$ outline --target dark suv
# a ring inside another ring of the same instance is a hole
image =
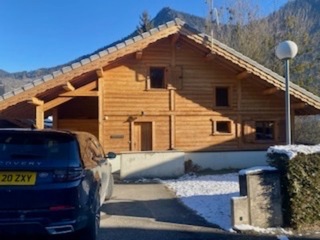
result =
[[[79,239],[97,239],[100,219],[100,207],[104,200],[111,197],[113,186],[113,178],[111,172],[111,166],[107,159],[116,157],[114,153],[105,154],[97,139],[89,133],[52,130],[12,129],[0,129],[0,237],[15,234],[34,234],[55,235],[60,234],[77,235]]]

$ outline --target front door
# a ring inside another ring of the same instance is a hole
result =
[[[134,151],[151,151],[152,149],[152,123],[150,122],[135,122],[134,125]]]

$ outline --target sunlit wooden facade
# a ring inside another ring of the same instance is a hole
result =
[[[46,116],[53,115],[54,128],[88,131],[98,136],[104,147],[116,152],[139,151],[163,151],[170,150],[193,151],[226,151],[263,150],[271,145],[285,143],[285,123],[284,83],[283,78],[233,50],[216,41],[212,42],[206,37],[189,28],[183,22],[176,20],[151,31],[93,55],[89,58],[73,64],[22,88],[6,94],[0,102],[1,117],[12,118],[35,118],[38,128],[43,128],[43,121]],[[320,113],[320,102],[319,98],[293,84],[291,90],[292,118],[296,115],[312,115]]]

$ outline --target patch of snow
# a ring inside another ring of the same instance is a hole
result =
[[[283,235],[278,235],[277,238],[279,240],[289,240],[289,238],[287,236]]]
[[[288,159],[293,159],[299,153],[307,154],[320,153],[320,144],[316,145],[311,145],[313,146],[304,145],[278,145],[270,147],[269,147],[267,152],[270,153],[278,153],[285,154],[290,158]]]
[[[225,230],[232,231],[231,220],[231,198],[234,197],[239,196],[239,191],[238,174],[234,173],[229,173],[231,174],[202,176],[190,175],[186,175],[178,179],[172,180],[167,180],[161,181],[177,194],[184,204],[195,211],[209,222],[214,223],[218,225]]]
[[[243,175],[254,174],[260,173],[264,171],[276,171],[277,169],[273,167],[269,166],[256,166],[258,167],[254,167],[240,170],[239,173],[239,175]]]
[[[191,175],[185,175],[177,179],[167,180],[159,180],[170,189],[175,192],[182,202],[185,205],[207,220],[209,222],[218,225],[223,229],[232,232],[234,231],[231,218],[231,199],[234,198],[241,197],[239,193],[239,173],[231,173],[227,174],[222,174],[201,176]],[[244,230],[251,230],[262,233],[269,234],[279,234],[290,235],[290,233],[281,228],[267,228],[269,229],[260,228],[249,225],[239,225],[235,227],[235,229]],[[281,238],[281,240],[285,240],[285,238]]]

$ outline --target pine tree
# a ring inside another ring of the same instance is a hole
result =
[[[147,11],[144,11],[140,17],[140,21],[139,25],[140,24],[137,28],[137,32],[140,34],[141,34],[148,31],[153,28],[153,25],[151,19],[150,21],[150,17]]]

